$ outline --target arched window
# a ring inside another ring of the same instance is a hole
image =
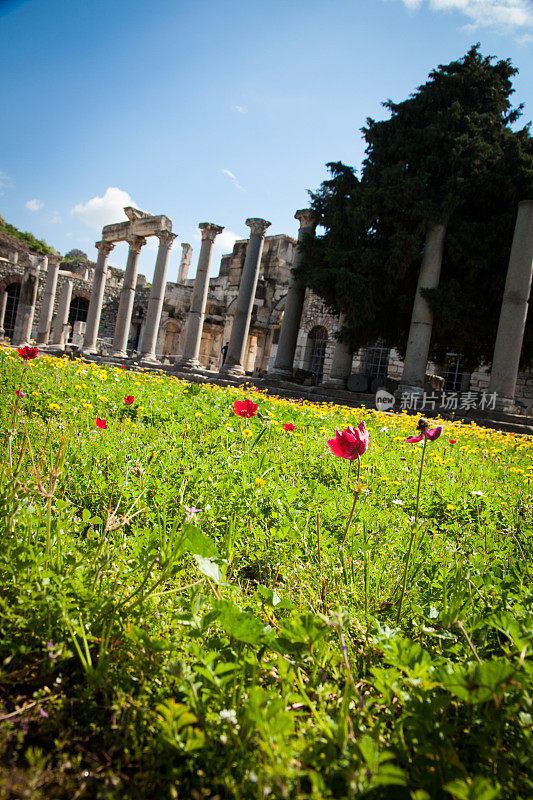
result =
[[[321,383],[323,375],[323,368],[328,336],[327,329],[323,326],[316,326],[308,333],[307,348],[307,356],[306,360],[307,368],[313,375],[314,380],[316,384]]]
[[[89,301],[82,297],[76,297],[72,299],[70,306],[68,322],[73,327],[74,323],[78,321],[85,322],[87,321],[87,317],[89,305]]]
[[[5,337],[11,339],[13,335],[17,310],[18,306],[20,291],[20,283],[16,282],[8,285],[5,289],[7,296],[7,301],[6,305],[3,325],[4,329]]]

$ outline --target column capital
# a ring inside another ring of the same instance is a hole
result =
[[[267,229],[272,223],[260,218],[250,218],[246,220],[245,224],[251,228],[251,234],[259,235],[263,237]]]
[[[202,240],[209,240],[213,242],[218,234],[220,234],[224,229],[224,227],[213,223],[203,222],[198,225],[202,232]]]
[[[177,235],[169,231],[162,231],[156,234],[160,242],[160,246],[166,246],[169,250],[172,246],[174,241],[177,237]]]
[[[135,251],[133,252],[139,253],[141,249],[146,243],[146,239],[139,236],[133,235],[127,239],[129,246],[130,250]]]
[[[307,228],[315,228],[317,224],[317,220],[315,212],[310,209],[300,209],[295,212],[294,216],[300,223],[300,229]]]
[[[114,243],[102,240],[103,241],[96,242],[95,245],[96,249],[102,254],[107,255],[114,249]]]

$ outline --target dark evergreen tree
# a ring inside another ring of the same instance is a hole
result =
[[[401,103],[385,102],[391,118],[377,122],[369,118],[363,132],[367,146],[360,180],[352,168],[338,162],[328,164],[332,177],[312,196],[312,205],[326,234],[306,243],[300,277],[336,311],[345,313],[344,340],[355,348],[373,343],[378,336],[403,351],[406,343],[426,232],[434,223],[445,223],[447,230],[440,287],[427,293],[435,315],[431,355],[438,358],[450,350],[462,353],[468,366],[491,361],[518,202],[533,197],[533,146],[528,126],[516,131],[511,127],[518,119],[523,107],[511,108],[512,78],[517,71],[509,61],[481,55],[478,44],[459,60],[431,71],[428,81]],[[524,351],[525,361],[533,361],[533,317],[529,322]]]

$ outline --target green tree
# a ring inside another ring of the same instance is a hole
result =
[[[355,348],[373,343],[378,336],[404,352],[424,243],[428,230],[435,224],[447,225],[440,287],[426,294],[435,314],[431,355],[438,358],[450,350],[462,353],[469,367],[491,360],[518,202],[533,196],[533,146],[528,126],[516,131],[512,127],[521,115],[522,107],[511,108],[512,78],[517,72],[510,61],[484,57],[476,44],[462,59],[432,70],[427,81],[402,103],[384,102],[391,118],[381,121],[368,120],[363,132],[367,147],[360,179],[352,168],[338,162],[328,164],[332,177],[311,195],[312,205],[326,233],[307,243],[299,274],[303,281],[324,298],[331,308],[346,315],[342,339]],[[525,362],[533,361],[533,319],[529,323],[524,350]]]

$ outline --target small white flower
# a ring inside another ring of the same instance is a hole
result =
[[[220,719],[224,721],[225,720],[229,721],[231,724],[236,725],[237,721],[236,713],[234,709],[224,709],[219,712]]]
[[[403,500],[395,499],[391,502],[395,505],[399,506],[403,506],[404,504]]]
[[[479,490],[473,490],[475,491],[471,491],[471,494],[475,496],[485,496],[485,493]]]

